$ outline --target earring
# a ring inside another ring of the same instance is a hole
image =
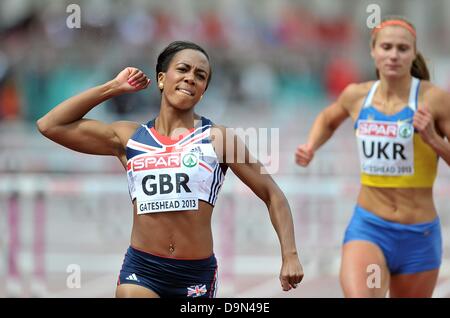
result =
[[[164,87],[164,85],[161,81],[158,85],[158,86],[161,91]]]

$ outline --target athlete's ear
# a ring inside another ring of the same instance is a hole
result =
[[[374,48],[375,47],[371,46],[370,54],[373,60],[374,59],[375,60]]]
[[[161,82],[162,84],[165,78],[165,73],[163,72],[159,72],[158,75],[158,84],[159,86]]]
[[[372,39],[370,45],[370,54],[373,59],[375,59],[374,53],[375,47],[375,43],[376,45],[375,39]]]

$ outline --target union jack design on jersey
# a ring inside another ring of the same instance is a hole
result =
[[[129,160],[133,157],[139,154],[151,152],[158,153],[164,153],[183,150],[182,149],[190,145],[198,143],[210,143],[209,137],[210,131],[209,131],[212,126],[212,122],[202,117],[202,126],[194,129],[180,140],[172,140],[166,137],[163,142],[160,135],[158,139],[158,134],[154,127],[155,119],[146,124],[141,125],[135,133],[130,139],[127,144],[127,159]]]
[[[195,193],[199,200],[203,200],[214,206],[217,199],[218,194],[223,183],[226,170],[226,166],[219,163],[210,139],[211,129],[213,123],[208,119],[202,117],[199,125],[177,140],[173,140],[167,137],[159,135],[154,127],[155,121],[154,119],[147,123],[140,126],[129,140],[126,147],[128,180],[130,196],[133,201],[136,197],[136,189],[139,185],[136,177],[139,171],[162,168],[169,168],[175,170],[183,165],[196,164],[192,159],[198,158],[199,172],[195,173],[190,176],[190,181],[198,185],[198,193]],[[190,155],[195,153],[195,157]]]
[[[205,284],[203,285],[198,285],[192,286],[187,288],[187,296],[190,297],[198,297],[203,295],[207,293],[206,285]]]

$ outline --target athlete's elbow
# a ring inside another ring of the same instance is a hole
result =
[[[275,210],[289,209],[289,204],[284,194],[278,186],[270,190],[267,197],[266,204],[269,208],[273,208]]]
[[[36,121],[36,125],[39,132],[43,135],[47,137],[50,135],[51,130],[51,126],[49,123],[48,119],[44,116]]]
[[[45,135],[45,134],[48,129],[48,127],[45,122],[44,118],[41,118],[36,121],[36,126],[38,130],[41,134]]]
[[[331,120],[326,111],[321,112],[318,119],[320,121],[322,130],[328,135],[331,135],[337,129],[337,125]]]

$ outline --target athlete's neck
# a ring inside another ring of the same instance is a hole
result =
[[[409,97],[410,90],[412,79],[410,75],[399,78],[391,78],[381,77],[380,82],[378,96],[381,97],[386,104],[390,103],[391,101],[408,99]]]
[[[155,125],[154,127],[159,134],[165,136],[176,138],[178,138],[179,135],[184,134],[190,129],[194,128],[195,124],[195,121],[200,119],[200,116],[196,115],[193,111],[193,109],[189,111],[183,112],[178,111],[167,108],[162,108],[158,116],[155,120]]]

